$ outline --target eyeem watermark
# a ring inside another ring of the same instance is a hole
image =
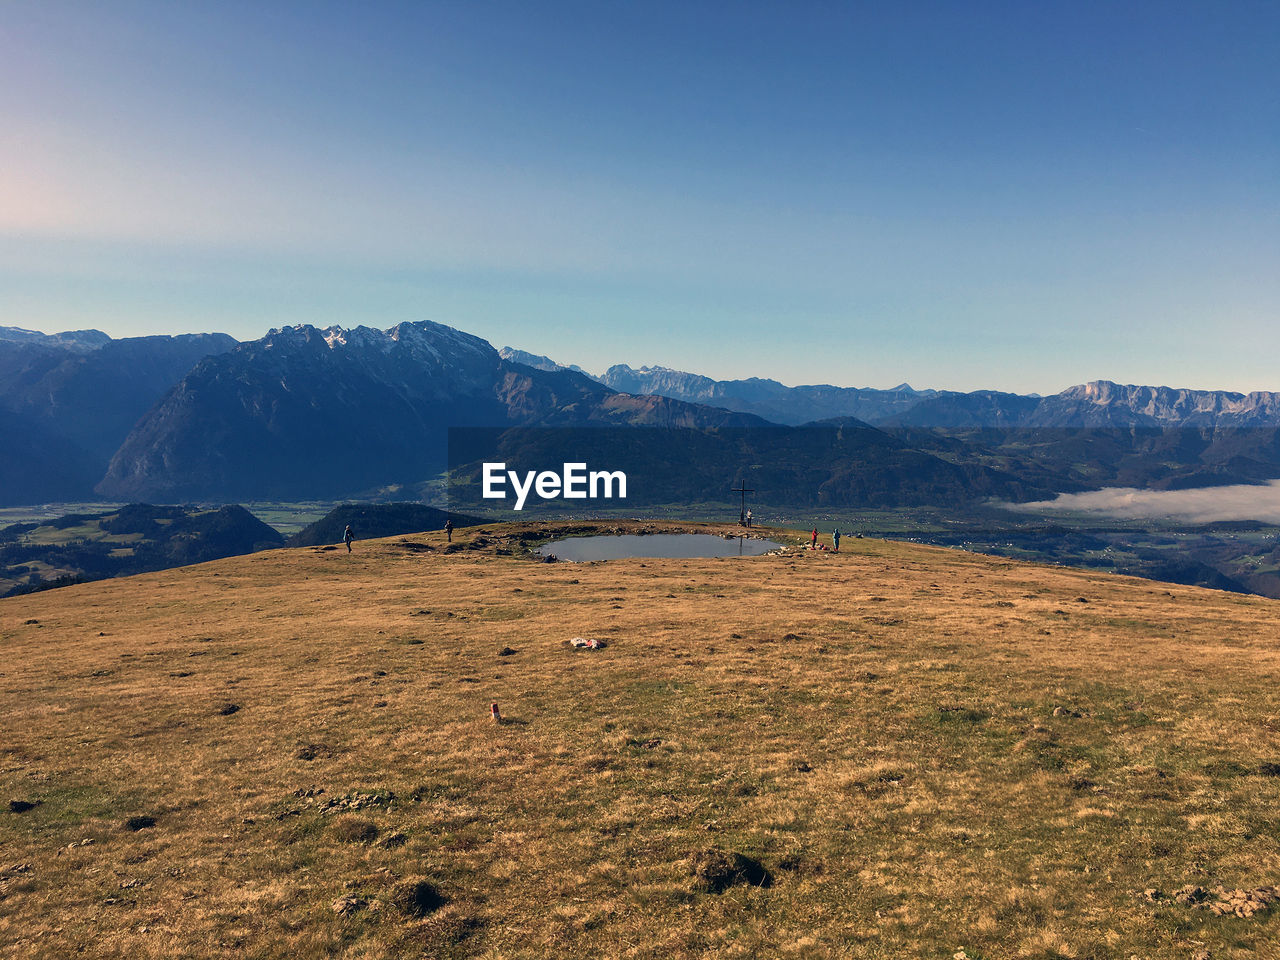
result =
[[[505,462],[484,462],[482,496],[487,499],[507,499],[507,482],[516,496],[514,510],[522,510],[531,491],[544,500],[560,498],[571,499],[626,498],[626,474],[621,471],[587,471],[586,462],[563,463],[562,472],[546,471],[527,471],[522,478],[518,471],[508,470]]]

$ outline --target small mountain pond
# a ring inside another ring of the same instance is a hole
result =
[[[627,558],[707,558],[761,555],[780,548],[781,544],[769,540],[744,537],[725,537],[709,534],[654,534],[571,537],[542,545],[536,551],[543,556],[553,555],[560,561],[587,562]]]

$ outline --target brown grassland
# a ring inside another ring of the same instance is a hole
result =
[[[0,956],[17,958],[332,957],[954,957],[1233,958],[1280,956],[1280,903],[1244,917],[1172,899],[1185,886],[1254,890],[1280,882],[1280,602],[894,542],[847,539],[840,555],[797,550],[751,559],[532,563],[518,537],[541,532],[527,523],[459,531],[451,553],[438,533],[356,543],[354,553],[317,548],[277,551],[0,601]],[[690,874],[694,858],[709,847],[758,860],[773,881],[709,890]],[[573,650],[573,636],[606,637],[604,650]]]

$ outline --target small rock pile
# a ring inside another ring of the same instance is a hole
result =
[[[1221,885],[1208,890],[1201,886],[1188,885],[1173,893],[1170,899],[1181,905],[1198,909],[1207,909],[1217,916],[1234,916],[1247,919],[1264,912],[1280,901],[1280,886],[1265,886],[1249,889],[1238,888],[1229,890]],[[1165,900],[1165,895],[1157,890],[1151,889],[1144,892],[1149,901]]]
[[[1238,889],[1227,890],[1222,887],[1217,887],[1212,891],[1219,900],[1209,903],[1208,907],[1216,916],[1231,915],[1243,918],[1248,918],[1267,910],[1280,899],[1280,889],[1275,886],[1267,886],[1248,890]]]
[[[390,791],[380,791],[378,792],[352,792],[339,797],[333,797],[324,802],[321,808],[322,813],[331,813],[364,809],[374,807],[391,806],[396,796]]]

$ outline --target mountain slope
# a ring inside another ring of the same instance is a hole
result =
[[[425,322],[401,324],[386,331],[299,326],[273,331],[266,337],[200,363],[136,427],[117,452],[97,489],[102,495],[132,499],[283,499],[347,497],[393,485],[425,481],[445,469],[447,433],[453,427],[480,427],[650,424],[703,426],[760,424],[759,419],[661,398],[625,398],[586,376],[570,371],[544,371],[502,359],[486,341],[443,325]]]
[[[88,497],[105,471],[111,457],[137,421],[203,357],[231,349],[237,342],[222,333],[111,339],[95,330],[47,336],[26,331],[18,338],[9,327],[9,336],[0,336],[0,412],[7,423],[2,431],[16,469],[26,473],[25,479],[10,477],[0,467],[0,503],[13,504]]]
[[[582,367],[573,364],[567,365],[561,364],[544,355],[538,355],[504,345],[499,351],[499,356],[504,360],[547,372],[564,371],[570,371],[590,376]]]

